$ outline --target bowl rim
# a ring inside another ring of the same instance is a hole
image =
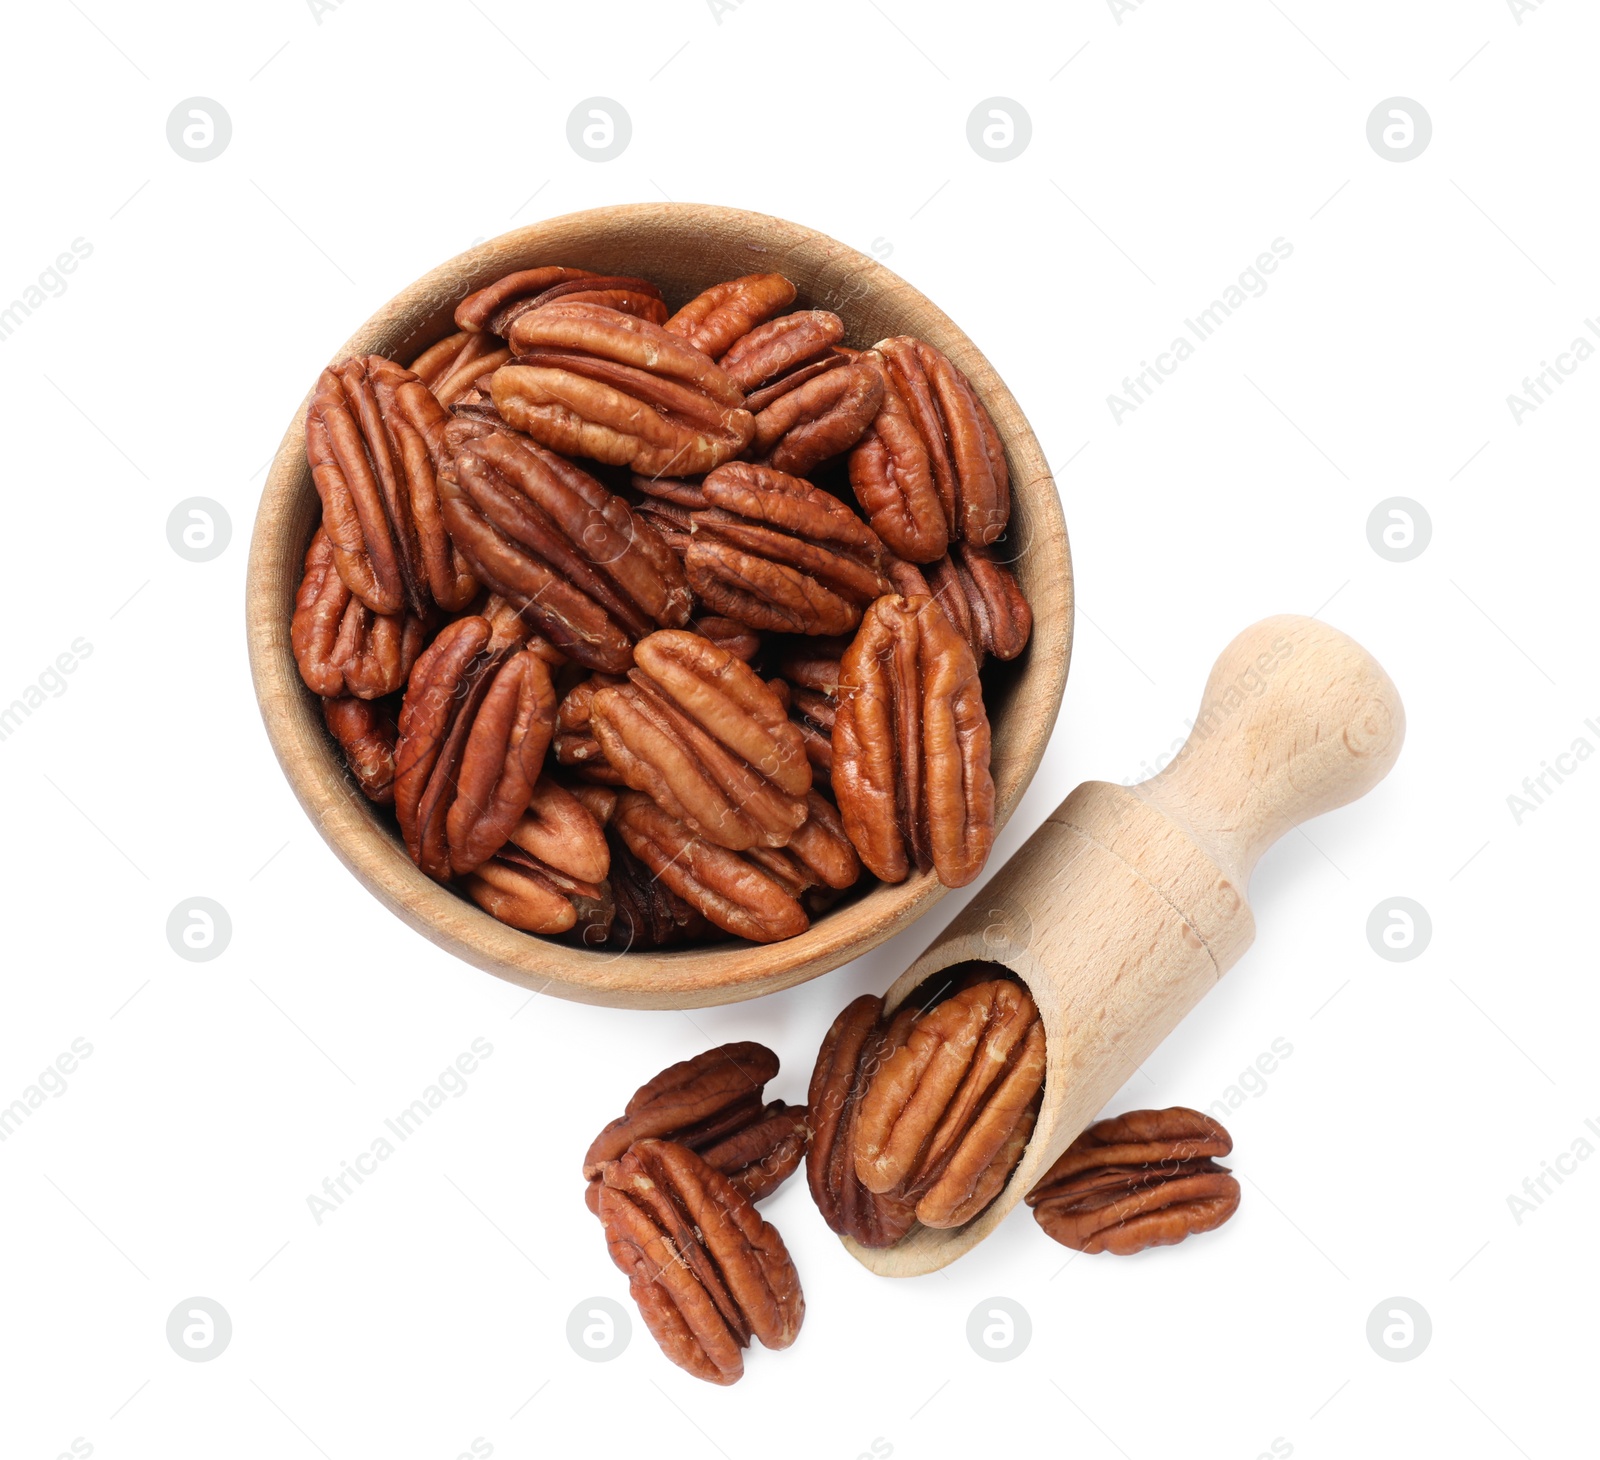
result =
[[[408,925],[459,958],[524,988],[582,1002],[634,1008],[681,1009],[740,1001],[795,985],[853,960],[909,925],[947,892],[931,872],[877,888],[816,918],[806,933],[774,944],[729,943],[667,951],[590,950],[513,929],[416,869],[383,816],[356,789],[322,724],[315,697],[300,679],[289,637],[290,615],[306,546],[290,528],[316,494],[304,458],[304,419],[314,386],[301,401],[271,462],[255,517],[244,591],[251,676],[269,741],[287,781],[322,838],[368,891]],[[1039,444],[1010,391],[979,349],[943,311],[882,263],[812,228],[763,214],[711,204],[647,203],[607,206],[550,218],[484,241],[428,271],[372,315],[330,360],[331,365],[360,352],[412,357],[454,328],[448,312],[462,295],[509,271],[553,259],[581,264],[584,247],[619,229],[639,235],[657,226],[726,235],[767,258],[753,258],[751,267],[783,270],[786,256],[805,256],[807,273],[820,268],[853,298],[885,294],[916,319],[916,333],[938,346],[966,373],[997,423],[1011,469],[1013,508],[1025,498],[1029,553],[1044,551],[1060,567],[1029,588],[1035,626],[1006,717],[1020,721],[1018,751],[994,766],[996,833],[1006,825],[1037,769],[1059,712],[1069,666],[1074,624],[1072,560],[1059,495]]]

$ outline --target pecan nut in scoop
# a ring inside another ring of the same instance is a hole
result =
[[[647,476],[688,476],[706,471],[744,451],[754,430],[753,418],[743,407],[743,395],[711,358],[675,334],[644,320],[601,305],[561,301],[523,314],[509,328],[515,358],[495,372],[490,382],[494,404],[504,421],[555,451],[634,469]]]
[[[306,415],[307,458],[323,507],[323,525],[333,545],[335,569],[351,591],[376,613],[394,614],[407,607],[420,616],[433,604],[452,612],[465,608],[478,590],[466,561],[452,543],[441,518],[437,474],[443,464],[446,412],[419,378],[393,361],[371,354],[322,372]]]
[[[795,1267],[778,1231],[760,1217],[748,1197],[692,1150],[669,1142],[644,1139],[604,1170],[598,1208],[613,1261],[629,1278],[631,1294],[666,1357],[695,1376],[719,1384],[731,1384],[743,1376],[743,1350],[754,1336],[772,1350],[791,1345],[804,1318],[804,1301]]]
[[[665,629],[639,641],[627,683],[594,692],[590,724],[607,762],[634,790],[644,792],[691,831],[729,850],[785,845],[807,818],[811,773],[799,733],[789,721],[782,702],[748,665],[702,636]]]
[[[499,850],[527,809],[554,726],[556,700],[547,665],[531,650],[493,652],[489,646],[494,631],[488,621],[474,614],[449,624],[416,662],[403,703],[396,751],[395,806],[405,844],[416,864],[438,881],[473,871]]]
[[[781,883],[745,856],[704,839],[645,795],[627,791],[619,799],[612,823],[630,852],[674,893],[721,930],[760,943],[774,942],[804,932],[810,923],[804,908]]]
[[[903,881],[913,865],[921,872],[932,868],[947,887],[963,886],[980,874],[994,838],[994,789],[990,769],[990,729],[973,652],[930,598],[889,596],[877,600],[867,611],[853,643],[841,661],[841,687],[833,731],[831,784],[847,831],[868,869],[887,882]]]
[[[865,358],[879,369],[886,389],[878,416],[850,456],[851,482],[875,529],[892,550],[910,561],[924,563],[938,559],[952,540],[991,544],[1001,536],[1010,517],[1009,477],[1002,444],[987,411],[963,374],[936,348],[910,336],[882,340]]]
[[[362,699],[378,698],[399,691],[427,641],[429,624],[408,609],[393,615],[376,614],[349,591],[335,569],[333,544],[320,526],[307,549],[303,579],[298,591],[291,626],[291,642],[303,681],[317,694],[327,697],[350,695]]]
[[[838,499],[798,477],[760,465],[736,461],[708,473],[701,488],[709,507],[690,513],[692,535],[684,558],[688,581],[701,602],[716,613],[759,630],[814,635],[844,634],[858,626],[864,606],[892,589],[880,568],[885,553],[876,534]]]
[[[493,430],[463,442],[441,483],[444,516],[453,537],[485,582],[502,594],[561,651],[588,667],[620,673],[632,663],[634,641],[661,626],[687,622],[692,599],[681,566],[653,529],[638,519],[624,502],[575,465],[513,433]]]
[[[1175,1244],[1196,1233],[1212,1230],[1227,1221],[1239,1206],[1241,1191],[1237,1178],[1211,1158],[1231,1152],[1232,1140],[1216,1120],[1183,1106],[1163,1110],[1138,1111],[1094,1123],[1078,1137],[1026,1198],[1041,1228],[1056,1241],[1082,1252],[1130,1255],[1153,1246]]]
[[[744,276],[715,284],[690,301],[666,321],[665,328],[714,359],[725,353],[735,342],[791,304],[797,295],[794,284],[779,273]]]
[[[819,1052],[808,1094],[807,1119],[814,1135],[806,1157],[808,1186],[825,1223],[834,1231],[875,1249],[897,1243],[915,1223],[915,1202],[891,1195],[879,1195],[862,1185],[855,1170],[855,1133],[861,1096],[884,1060],[898,1048],[917,1009],[905,1005],[889,1023],[882,1018],[883,1000],[877,995],[862,995],[845,1008],[831,1026]]]
[[[862,1095],[854,1142],[857,1177],[868,1190],[914,1201],[917,1219],[927,1227],[957,1227],[975,1217],[1002,1189],[1023,1152],[1036,1120],[1045,1074],[1045,1035],[1036,1007],[1024,988],[1008,979],[992,979],[964,988],[915,1016],[905,1034],[904,1043],[885,1059]]]
[[[495,855],[467,877],[463,890],[496,919],[525,931],[555,934],[569,931],[583,921],[585,942],[597,946],[609,936],[611,899],[605,883],[610,867],[610,854],[601,822],[573,793],[546,775],[539,775],[527,808]]]

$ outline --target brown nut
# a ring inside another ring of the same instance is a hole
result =
[[[528,808],[497,853],[466,878],[463,890],[496,919],[525,931],[552,934],[568,932],[582,921],[584,942],[597,947],[610,935],[611,897],[605,884],[610,864],[609,850],[601,823],[568,789],[543,774],[535,784]]]
[[[494,335],[461,331],[435,344],[412,361],[409,367],[429,389],[442,406],[449,408],[468,395],[479,378],[487,375],[510,359],[510,351]]]
[[[691,628],[748,665],[761,649],[761,636],[745,625],[732,619],[713,615],[695,617],[691,622]]]
[[[631,664],[633,642],[661,625],[679,626],[688,620],[691,599],[680,564],[652,528],[635,517],[626,504],[573,464],[511,432],[492,431],[464,442],[441,481],[444,516],[455,541],[486,583],[505,596],[567,656],[592,668],[621,673]]]
[[[629,1277],[630,1291],[646,1324],[668,1358],[697,1377],[719,1384],[735,1383],[743,1372],[742,1351],[755,1336],[768,1348],[781,1349],[793,1343],[804,1317],[804,1300],[792,1260],[778,1232],[758,1215],[748,1197],[692,1150],[666,1141],[644,1140],[605,1168],[598,1206],[613,1261]]]
[[[703,604],[715,612],[759,630],[816,635],[840,635],[855,628],[867,603],[891,590],[879,567],[885,554],[877,535],[838,499],[798,477],[760,465],[736,461],[711,471],[701,487],[709,508],[689,514],[692,533],[684,561],[689,584]]]
[[[588,1149],[583,1167],[591,1210],[598,1210],[598,1179],[605,1164],[620,1157],[636,1140],[657,1137],[683,1145],[701,1155],[753,1201],[770,1194],[800,1165],[809,1136],[804,1110],[779,1102],[763,1103],[763,1087],[779,1070],[778,1056],[761,1044],[744,1042],[723,1045],[667,1068],[633,1094],[623,1116],[609,1123]]]
[[[608,762],[634,790],[644,792],[691,831],[729,850],[785,845],[808,816],[805,797],[812,779],[800,737],[777,696],[747,665],[703,636],[665,629],[639,641],[627,684],[596,690],[592,700],[591,728]]]
[[[763,392],[760,408],[747,403],[754,414],[754,430],[750,445],[750,453],[776,469],[803,476],[822,462],[854,448],[878,414],[884,395],[883,376],[873,364],[838,357],[835,368],[803,369]]]
[[[795,285],[779,273],[744,276],[714,285],[691,300],[664,323],[667,331],[683,338],[714,360],[728,350],[735,342],[788,306],[796,297]]]
[[[809,310],[783,315],[750,331],[734,341],[718,359],[718,364],[741,390],[749,394],[813,361],[830,359],[846,333],[840,316],[826,310]],[[761,409],[747,403],[747,409]]]
[[[352,358],[321,374],[306,415],[307,458],[323,507],[323,524],[334,549],[334,564],[343,582],[375,613],[394,614],[407,607],[421,616],[434,604],[452,613],[465,607],[477,591],[477,583],[441,521],[437,475],[443,464],[446,412],[416,375],[379,355]]]
[[[1227,1131],[1207,1115],[1184,1107],[1134,1112],[1097,1122],[1082,1133],[1025,1198],[1041,1228],[1056,1241],[1081,1252],[1129,1255],[1153,1246],[1170,1245],[1224,1224],[1238,1208],[1241,1192],[1237,1179],[1210,1158],[1228,1154],[1233,1146]]]
[[[798,935],[809,927],[809,919],[800,903],[774,878],[740,854],[703,839],[645,795],[631,791],[620,795],[612,823],[630,852],[672,891],[721,930],[763,944]]]
[[[408,609],[393,615],[374,614],[361,600],[352,595],[335,569],[333,544],[320,526],[309,545],[291,624],[291,642],[302,679],[313,692],[326,697],[350,695],[364,700],[382,697],[400,690],[427,640],[429,624]]]
[[[1002,445],[988,413],[964,375],[935,347],[907,335],[884,340],[865,356],[882,374],[886,391],[879,414],[850,457],[851,482],[875,529],[892,550],[913,563],[936,561],[952,540],[991,544],[1003,534],[1009,517],[1009,478]]]
[[[668,313],[656,286],[643,279],[598,275],[582,269],[549,266],[515,272],[468,296],[457,307],[454,318],[460,330],[505,336],[515,319],[530,310],[561,300],[602,304],[662,325]]]
[[[617,676],[595,674],[573,686],[563,698],[558,709],[552,748],[557,764],[573,770],[587,782],[609,786],[623,784],[620,774],[608,764],[603,751],[593,732],[592,719],[593,697],[601,688],[623,684],[625,680]]]
[[[972,648],[980,664],[987,655],[1005,661],[1016,658],[1026,646],[1032,629],[1032,611],[1013,573],[988,547],[964,541],[953,545],[948,556],[929,567],[928,574],[938,603]]]
[[[861,867],[859,857],[844,831],[837,809],[815,788],[807,794],[808,817],[784,848],[756,847],[745,852],[748,859],[765,870],[796,899],[814,889],[825,888],[838,892],[850,888],[860,879]]]
[[[515,358],[492,375],[491,390],[495,407],[507,423],[555,451],[631,468],[644,475],[689,476],[704,472],[744,451],[754,429],[753,417],[742,408],[743,395],[709,357],[677,336],[645,320],[600,305],[560,302],[523,314],[510,326]]]
[[[440,882],[472,871],[500,849],[528,806],[553,729],[556,705],[548,667],[533,651],[490,652],[491,625],[479,616],[467,616],[446,627],[417,661],[403,702],[396,753],[395,806],[405,845],[419,867]]]
[[[392,805],[394,800],[394,752],[399,731],[391,710],[368,699],[341,696],[322,698],[324,723],[341,748],[347,765],[364,795],[378,805]]]
[[[990,729],[973,652],[930,599],[887,596],[873,603],[841,665],[842,681],[833,731],[831,782],[846,830],[868,869],[887,882],[901,882],[914,864],[921,872],[932,868],[947,887],[964,886],[981,872],[994,839],[994,789],[990,771]]]
[[[914,1200],[917,1219],[928,1227],[958,1227],[979,1213],[1001,1190],[1022,1153],[1035,1122],[1045,1074],[1045,1036],[1033,999],[1017,982],[993,978],[964,989],[914,1017],[902,1046],[886,1059],[863,1094],[854,1140],[857,1177],[868,1190]]]
[[[615,829],[609,834],[612,854],[609,882],[615,909],[608,945],[621,951],[661,949],[701,941],[711,928],[705,916],[673,891],[628,849]]]
[[[861,1096],[886,1057],[898,1047],[917,1009],[909,1006],[898,1013],[892,1029],[882,1018],[883,999],[865,994],[848,1005],[835,1020],[821,1046],[809,1087],[807,1117],[813,1136],[806,1158],[808,1187],[819,1210],[830,1229],[871,1248],[892,1247],[915,1222],[915,1202],[872,1192],[862,1185],[855,1171],[855,1129]]]

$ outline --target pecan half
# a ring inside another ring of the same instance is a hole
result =
[[[1041,1228],[1056,1241],[1082,1252],[1130,1255],[1153,1246],[1176,1244],[1192,1234],[1211,1230],[1227,1222],[1239,1205],[1241,1190],[1236,1178],[1210,1158],[1230,1153],[1233,1144],[1226,1130],[1206,1115],[1182,1106],[1161,1110],[1138,1111],[1094,1123],[1081,1134],[1025,1198]]]
[[[643,279],[618,276],[601,276],[586,270],[557,266],[517,271],[467,296],[455,310],[455,320],[460,330],[505,336],[514,320],[531,309],[542,307],[559,299],[602,304],[662,325],[668,313],[656,286]]]
[[[630,852],[672,891],[721,930],[762,944],[798,935],[810,925],[805,909],[779,882],[742,855],[699,837],[690,828],[641,793],[627,791],[619,799],[612,823]]]
[[[826,310],[809,310],[783,315],[750,331],[732,343],[717,361],[740,390],[751,393],[809,362],[828,359],[844,338],[845,328],[839,316]]]
[[[961,990],[912,1018],[903,1044],[886,1058],[862,1095],[854,1142],[857,1176],[868,1190],[914,1200],[917,1219],[928,1227],[958,1227],[978,1214],[1000,1191],[1022,1153],[1035,1122],[1045,1074],[1045,1036],[1036,1008],[1026,990],[1011,980],[990,979]]]
[[[302,679],[315,693],[327,697],[350,695],[364,700],[382,697],[400,689],[425,644],[429,628],[427,622],[408,610],[392,615],[376,614],[350,592],[335,569],[333,544],[320,526],[309,545],[291,624],[291,642]]]
[[[619,676],[595,674],[573,686],[563,698],[558,709],[552,749],[558,764],[576,770],[586,781],[604,785],[622,785],[622,778],[607,762],[599,742],[594,736],[592,722],[593,698],[599,689],[625,683]]]
[[[334,563],[343,582],[375,613],[393,614],[408,606],[420,616],[434,603],[449,612],[464,609],[477,591],[477,583],[441,521],[437,475],[443,461],[446,412],[420,379],[393,361],[371,354],[322,371],[305,419],[307,456],[324,511],[323,525],[334,547]]]
[[[781,1349],[793,1343],[804,1317],[804,1300],[792,1260],[778,1232],[758,1215],[748,1197],[692,1150],[667,1142],[645,1139],[605,1168],[598,1208],[614,1263],[629,1277],[630,1291],[646,1324],[668,1358],[699,1378],[730,1385],[743,1375],[743,1349],[756,1337],[768,1348]]]
[[[761,636],[745,625],[732,619],[713,615],[695,617],[691,622],[691,628],[742,661],[750,663],[761,648]]]
[[[735,342],[788,306],[796,298],[796,287],[781,274],[772,273],[745,276],[715,284],[690,301],[666,321],[665,327],[714,359],[728,350]]]
[[[890,556],[883,571],[902,596],[930,595],[973,651],[980,666],[989,654],[1004,661],[1016,658],[1026,646],[1033,626],[1031,608],[1012,572],[987,548],[977,544],[955,543],[945,557],[923,567]]]
[[[841,662],[842,686],[833,731],[832,785],[847,832],[869,870],[887,882],[903,881],[913,864],[922,872],[932,868],[947,887],[965,886],[981,872],[994,838],[994,789],[990,771],[990,729],[973,652],[930,599],[886,596],[868,608],[856,638]]]
[[[838,355],[827,368],[800,369],[761,393],[761,405],[746,404],[754,413],[754,429],[750,445],[752,454],[779,470],[803,476],[824,461],[854,448],[877,415],[884,397],[883,377],[873,364]]]
[[[444,516],[453,537],[485,582],[507,598],[565,654],[590,667],[619,673],[631,664],[633,642],[660,626],[687,622],[691,597],[679,563],[652,528],[636,518],[625,503],[572,463],[512,433],[493,430],[463,443],[441,484]]]
[[[510,352],[495,335],[461,331],[435,344],[411,362],[410,368],[429,389],[442,406],[449,408],[466,396],[479,378],[490,373],[510,359]]]
[[[398,729],[392,711],[367,699],[341,696],[322,698],[324,724],[340,746],[348,766],[363,794],[377,805],[392,805],[394,800],[395,751]]]
[[[1009,517],[1009,479],[1003,448],[989,415],[964,375],[937,348],[908,335],[884,340],[865,356],[883,375],[885,392],[880,413],[851,456],[850,474],[857,496],[881,538],[900,556],[922,564],[939,558],[950,540],[991,544],[1002,535]]]
[[[610,1122],[590,1146],[583,1163],[591,1210],[597,1209],[598,1179],[605,1164],[620,1157],[637,1139],[658,1138],[673,1141],[699,1153],[753,1201],[773,1192],[799,1166],[809,1135],[802,1110],[779,1101],[763,1102],[764,1085],[779,1071],[778,1057],[764,1045],[743,1042],[726,1044],[669,1067],[634,1093],[621,1117]]]
[[[469,615],[447,626],[417,661],[403,702],[396,754],[395,803],[404,841],[416,865],[439,881],[475,870],[502,846],[528,806],[553,728],[556,704],[548,666],[531,650],[497,654],[488,649],[493,630],[486,619]]]
[[[684,560],[688,581],[702,603],[717,613],[760,630],[819,635],[843,634],[858,625],[864,605],[891,589],[879,569],[884,550],[875,533],[835,497],[796,476],[752,463],[736,462],[717,468],[706,477],[701,490],[711,507],[690,514],[692,534]]]
[[[600,305],[561,302],[524,313],[512,324],[510,338],[517,355],[490,380],[494,405],[507,422],[553,450],[631,468],[645,475],[687,476],[703,472],[741,453],[755,428],[741,393],[709,357],[676,335],[642,319]]]
[[[819,1052],[809,1088],[807,1118],[814,1135],[806,1157],[808,1187],[826,1223],[834,1231],[873,1248],[893,1246],[915,1222],[915,1203],[894,1196],[875,1194],[862,1185],[855,1171],[855,1130],[861,1095],[888,1055],[898,1046],[917,1011],[912,1006],[901,1010],[891,1028],[882,1018],[883,999],[865,994],[847,1005],[831,1026]]]
[[[806,819],[810,771],[798,733],[788,720],[780,700],[749,666],[702,636],[664,629],[639,641],[628,683],[594,692],[591,726],[607,761],[630,787],[649,795],[674,818],[721,847],[739,850],[759,845],[783,846]]]
[[[535,783],[528,807],[496,854],[465,879],[464,891],[499,920],[528,932],[555,934],[569,931],[583,918],[586,942],[601,943],[610,934],[610,889],[603,887],[610,865],[609,849],[600,821],[570,791],[544,774]]]
[[[615,908],[608,944],[623,951],[661,949],[701,940],[711,926],[703,914],[674,892],[629,850],[615,830],[610,837],[612,851],[610,885]]]
[[[814,788],[807,796],[808,817],[784,848],[756,847],[746,851],[747,858],[764,869],[797,899],[814,888],[826,888],[836,892],[848,889],[860,879],[861,867],[859,857],[844,831],[837,808]]]

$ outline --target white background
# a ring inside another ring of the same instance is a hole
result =
[[[1578,931],[1593,904],[1597,764],[1588,760],[1518,825],[1506,798],[1600,719],[1593,648],[1596,360],[1518,425],[1505,400],[1600,314],[1593,189],[1597,15],[1576,0],[1513,9],[1505,0],[1125,6],[750,0],[717,17],[705,0],[578,6],[350,1],[318,19],[301,0],[233,6],[56,0],[7,12],[1,120],[9,139],[0,303],[18,296],[78,237],[93,253],[0,347],[7,426],[7,631],[0,645],[0,704],[20,695],[79,636],[93,651],[0,748],[6,902],[0,1105],[80,1038],[94,1054],[0,1146],[0,1450],[8,1457],[302,1457],[510,1455],[965,1456],[1027,1447],[1088,1457],[1416,1456],[1558,1456],[1590,1444],[1600,1160],[1584,1161],[1518,1222],[1506,1199],[1600,1121],[1594,955]],[[782,996],[697,1014],[608,1012],[529,996],[445,956],[380,909],[335,862],[286,789],[259,724],[245,663],[241,602],[247,540],[266,462],[314,373],[351,330],[411,279],[480,238],[562,211],[667,196],[780,213],[879,255],[962,323],[1012,386],[1058,470],[1081,610],[1066,703],[1046,760],[992,867],[1082,778],[1129,779],[1184,730],[1215,652],[1242,626],[1273,611],[1316,612],[1372,649],[1405,696],[1410,739],[1385,785],[1269,853],[1253,884],[1258,944],[1110,1107],[1211,1104],[1278,1038],[1294,1051],[1230,1120],[1245,1200],[1224,1230],[1133,1259],[1072,1258],[1019,1210],[984,1247],[941,1275],[894,1284],[860,1270],[823,1227],[798,1180],[767,1204],[803,1275],[809,1317],[793,1350],[750,1352],[744,1381],[721,1392],[667,1365],[641,1327],[614,1363],[583,1362],[564,1337],[575,1304],[627,1293],[582,1202],[578,1161],[591,1135],[657,1068],[728,1038],[765,1040],[785,1061],[772,1093],[799,1100],[827,1021],[855,993],[883,988],[961,905],[960,895],[865,960]],[[477,1037],[494,1046],[467,1088],[319,1227],[306,1200]],[[1278,237],[1294,254],[1150,402],[1116,424],[1105,399]],[[231,1314],[232,1344],[213,1363],[184,1363],[165,1340],[168,1312],[200,1294]],[[228,909],[232,943],[213,963],[180,961],[164,936],[169,911],[198,894]],[[1429,910],[1433,941],[1414,962],[1384,962],[1366,941],[1368,912],[1400,894]],[[573,105],[602,94],[628,110],[633,141],[615,162],[584,161],[565,140]],[[233,541],[214,562],[188,563],[167,544],[168,512],[193,495],[225,505]],[[1421,557],[1396,565],[1368,545],[1367,514],[1396,494],[1424,504],[1434,535]],[[1368,1313],[1394,1295],[1422,1304],[1434,1336],[1414,1362],[1385,1363],[1366,1341]],[[196,165],[168,146],[167,114],[193,95],[220,101],[234,130],[221,157]],[[965,1339],[968,1313],[994,1295],[1026,1307],[1033,1339],[1011,1363],[984,1362]],[[1416,161],[1388,162],[1367,143],[1368,113],[1395,95],[1422,103],[1434,136]],[[1026,108],[1031,144],[1002,164],[968,146],[968,113],[994,95]]]

